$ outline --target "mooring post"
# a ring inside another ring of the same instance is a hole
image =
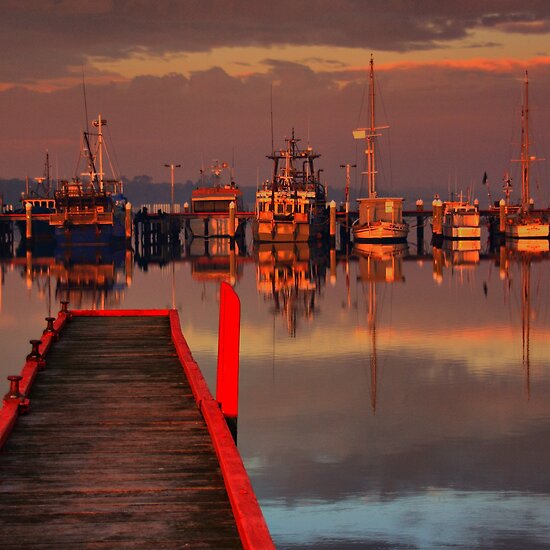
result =
[[[443,210],[443,202],[439,199],[435,199],[432,204],[433,208],[433,235],[442,235]]]
[[[222,412],[235,441],[237,436],[239,369],[240,319],[240,301],[238,296],[231,286],[225,281],[220,284],[220,303],[218,349],[216,400],[220,405]]]
[[[336,229],[336,203],[333,199],[329,204],[329,225],[330,243],[331,247],[335,247]]]
[[[423,213],[424,209],[423,204],[423,200],[419,198],[416,202],[416,211],[420,214],[416,216],[417,234],[417,246],[418,254],[421,255],[423,254],[424,226],[424,217],[419,213]]]
[[[236,206],[234,201],[231,201],[229,205],[229,226],[230,246],[231,249],[234,249],[235,245],[235,222]]]
[[[132,220],[132,206],[130,202],[127,202],[125,206],[125,235],[127,242],[130,242],[132,237],[132,231],[133,227]]]
[[[18,375],[10,375],[6,377],[10,383],[10,387],[8,393],[4,395],[4,399],[19,399],[23,396],[20,391],[20,381],[22,380],[22,376]]]
[[[46,335],[51,334],[54,340],[58,340],[59,338],[59,334],[57,330],[55,330],[54,325],[55,317],[46,317],[45,319],[47,322],[47,326],[45,330],[44,328],[43,334]]]
[[[499,200],[499,232],[501,233],[505,233],[506,225],[506,204],[504,199]]]
[[[26,240],[30,241],[32,238],[32,206],[30,202],[26,202],[25,205],[26,227]]]

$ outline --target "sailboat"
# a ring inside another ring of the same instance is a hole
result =
[[[359,217],[352,227],[354,242],[376,242],[401,241],[406,240],[410,226],[403,222],[402,214],[403,208],[403,198],[393,197],[378,197],[376,189],[375,138],[379,136],[378,130],[386,127],[377,127],[375,123],[375,97],[374,74],[374,63],[372,55],[370,61],[369,86],[369,97],[370,127],[353,130],[354,139],[363,139],[367,142],[365,151],[367,168],[362,174],[367,176],[368,182],[368,198],[357,198],[359,205]]]
[[[522,123],[521,130],[521,151],[520,158],[517,162],[521,162],[521,205],[518,213],[507,220],[505,228],[505,234],[507,238],[516,239],[520,239],[549,238],[549,222],[533,214],[530,210],[530,166],[531,162],[538,160],[535,156],[531,156],[529,149],[530,144],[529,137],[528,73],[526,70],[524,82],[524,96],[521,114]]]

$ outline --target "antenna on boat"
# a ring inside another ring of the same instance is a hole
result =
[[[87,104],[86,88],[85,83],[85,79],[84,68],[82,65],[82,79],[83,97],[85,116],[85,125],[86,133],[89,133],[88,113]]]
[[[273,82],[271,82],[270,89],[270,114],[271,136],[271,150],[274,151],[274,136],[273,115]]]

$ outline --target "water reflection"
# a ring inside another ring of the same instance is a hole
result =
[[[82,257],[25,250],[1,259],[0,340],[4,353],[3,376],[27,354],[28,340],[44,328],[49,294],[54,315],[58,299],[72,292],[73,307],[178,307],[184,334],[213,391],[215,387],[219,280],[232,281],[242,303],[239,447],[278,548],[411,547],[538,547],[550,545],[550,478],[546,458],[550,453],[550,372],[547,367],[550,354],[550,255],[547,241],[491,243],[474,250],[451,246],[359,247],[349,253],[301,246],[230,247],[228,241],[207,239],[171,247],[136,248],[135,256],[125,251]]]
[[[259,293],[263,295],[265,299],[273,303],[272,310],[274,314],[279,314],[284,318],[286,327],[289,335],[295,338],[299,319],[312,320],[316,312],[316,297],[320,295],[325,282],[328,259],[328,250],[321,248],[311,247],[306,243],[277,243],[273,244],[259,244],[255,249],[255,258],[257,266],[257,288]]]
[[[408,243],[397,243],[395,244],[356,244],[353,251],[359,258],[359,280],[367,284],[368,306],[368,326],[371,344],[370,359],[371,401],[372,412],[376,414],[377,398],[377,365],[376,327],[377,307],[376,283],[387,283],[404,282],[405,278],[402,271],[402,259],[408,252]]]
[[[3,259],[3,264],[17,270],[25,281],[27,291],[36,288],[39,299],[45,299],[47,303],[48,315],[52,315],[52,305],[55,309],[62,300],[68,300],[74,309],[97,309],[118,308],[123,301],[125,289],[132,284],[133,268],[133,253],[129,250],[112,248],[104,246],[85,246],[87,247],[47,248],[18,248],[16,257]]]

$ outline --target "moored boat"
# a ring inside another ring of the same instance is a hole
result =
[[[307,242],[321,239],[328,236],[329,224],[329,216],[326,203],[326,189],[319,181],[319,172],[315,172],[314,161],[321,156],[310,147],[301,150],[298,144],[300,140],[296,138],[292,130],[292,137],[286,139],[286,147],[268,156],[274,163],[272,179],[265,182],[256,193],[255,217],[252,224],[254,240],[258,242]]]
[[[222,183],[222,174],[229,164],[215,161],[211,167],[212,181],[210,185],[202,185],[192,191],[191,202],[191,212],[194,216],[188,220],[187,226],[192,237],[206,238],[213,237],[225,237],[230,236],[229,221],[229,213],[230,203],[234,203],[236,212],[243,211],[243,195],[231,175],[229,183]]]
[[[20,208],[16,209],[14,213],[26,213],[29,207],[32,214],[43,214],[48,215],[56,212],[56,207],[52,182],[50,176],[50,168],[49,153],[46,152],[44,171],[44,176],[35,178],[35,183],[31,188],[27,177],[26,184],[26,189],[21,198],[21,204]],[[33,239],[49,239],[53,237],[54,231],[47,219],[32,219],[32,233]],[[26,238],[26,220],[17,220],[16,224],[18,227],[22,239]]]
[[[530,166],[533,161],[541,160],[530,154],[529,123],[529,119],[528,74],[526,70],[524,82],[524,94],[521,115],[522,122],[521,129],[521,147],[520,158],[517,162],[521,164],[522,183],[521,190],[521,205],[518,213],[510,217],[506,221],[505,232],[506,237],[512,239],[525,239],[548,238],[550,234],[550,226],[548,220],[544,219],[540,216],[534,215],[532,211],[532,201],[530,197]]]
[[[376,179],[375,138],[379,136],[378,131],[384,127],[376,127],[375,119],[374,62],[371,55],[369,79],[369,95],[370,127],[357,129],[353,131],[354,138],[367,141],[365,150],[367,169],[362,174],[367,176],[368,182],[368,197],[356,199],[359,205],[359,216],[352,226],[353,238],[355,242],[396,242],[406,240],[410,228],[403,220],[403,198],[397,197],[378,197],[376,189]]]
[[[104,145],[102,129],[108,122],[99,115],[93,125],[99,130],[93,135],[85,131],[83,153],[87,166],[87,171],[83,174],[87,181],[76,177],[69,181],[61,182],[60,188],[55,192],[56,212],[50,215],[50,225],[54,227],[56,239],[59,244],[110,244],[116,240],[125,238],[126,200],[122,193],[122,182],[116,178],[105,180],[103,169],[103,153]],[[91,137],[95,137],[95,142],[92,143]]]
[[[445,239],[457,240],[480,239],[481,234],[480,223],[480,216],[478,208],[476,204],[471,204],[466,201],[446,201],[443,205],[444,207],[442,225],[442,234]]]

